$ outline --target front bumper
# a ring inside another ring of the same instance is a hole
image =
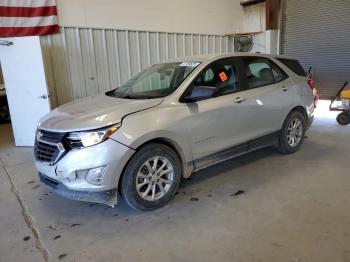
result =
[[[52,187],[54,191],[63,196],[72,199],[84,201],[104,203],[113,206],[116,202],[116,189],[118,186],[119,179],[124,167],[134,152],[134,150],[111,139],[109,139],[101,143],[94,146],[73,150],[66,152],[60,160],[53,165],[38,161],[34,161],[39,174],[40,179],[46,184]],[[97,167],[104,167],[104,174],[100,185],[96,185],[89,183],[86,179],[86,175],[87,171]]]
[[[39,173],[39,178],[41,182],[49,186],[54,192],[63,197],[74,200],[99,203],[106,204],[112,206],[116,205],[117,199],[117,190],[115,189],[110,190],[93,192],[85,191],[81,191],[71,190],[58,181]]]

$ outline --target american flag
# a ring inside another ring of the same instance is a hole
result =
[[[9,37],[26,36],[43,35],[59,33],[59,29],[57,17],[56,0],[0,0],[0,37]]]

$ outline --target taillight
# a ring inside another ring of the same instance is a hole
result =
[[[310,88],[313,94],[314,98],[314,107],[316,108],[318,101],[318,97],[319,99],[318,95],[317,88],[316,90],[314,79],[313,81],[312,77],[313,76],[309,77],[307,81]]]
[[[312,91],[315,87],[315,84],[313,79],[308,79],[308,81],[307,81],[309,86],[311,89]]]

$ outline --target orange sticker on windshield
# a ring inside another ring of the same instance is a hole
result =
[[[219,72],[219,76],[222,82],[226,81],[228,78],[225,72],[221,72],[220,74]]]

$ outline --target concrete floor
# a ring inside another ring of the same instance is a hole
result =
[[[57,196],[38,182],[32,159],[32,148],[14,148],[10,126],[5,124],[0,127],[1,140],[0,145],[0,261],[132,261],[285,261],[350,262],[350,141],[350,126],[339,126],[335,121],[335,115],[324,110],[318,110],[316,119],[300,151],[292,155],[280,155],[272,149],[261,150],[207,169],[196,174],[189,180],[183,182],[174,200],[164,208],[151,212],[144,213],[131,210],[122,202],[115,209],[101,205],[70,201]],[[239,190],[244,190],[243,194],[233,196]]]

